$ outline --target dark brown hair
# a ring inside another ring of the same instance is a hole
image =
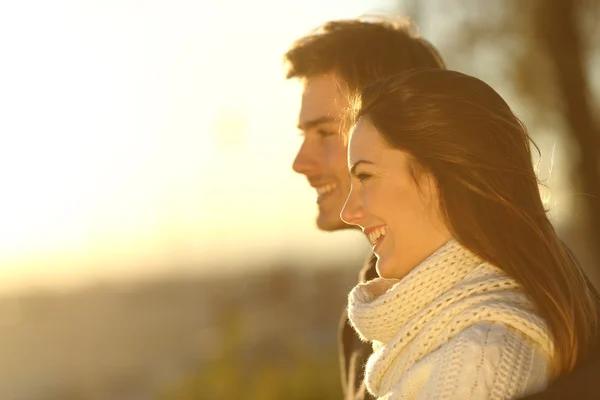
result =
[[[405,151],[411,155],[421,170],[431,174],[439,191],[440,206],[449,229],[459,242],[485,260],[501,268],[520,283],[547,322],[554,339],[553,373],[558,374],[571,371],[578,359],[585,358],[598,332],[598,311],[591,289],[577,263],[558,237],[547,215],[540,195],[538,181],[532,164],[530,139],[525,128],[498,93],[479,79],[457,72],[438,69],[418,69],[389,77],[365,88],[360,94],[355,119],[368,118],[390,146]]]
[[[364,19],[330,21],[317,28],[307,35],[295,41],[284,57],[288,65],[287,78],[308,78],[321,74],[332,73],[339,77],[352,89],[361,88],[382,78],[403,71],[418,67],[445,68],[444,62],[436,49],[428,42],[416,34],[413,26],[406,21],[396,21],[382,17],[373,17],[368,20]]]

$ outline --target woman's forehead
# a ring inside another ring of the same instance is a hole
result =
[[[382,137],[377,130],[368,119],[362,117],[355,126],[351,129],[349,144],[349,154],[351,158],[368,155],[380,151],[385,147],[385,143]]]
[[[362,160],[378,165],[399,166],[404,166],[413,158],[409,153],[401,149],[391,147],[381,134],[369,120],[363,118],[354,126],[350,133],[348,148],[348,164],[351,166]]]

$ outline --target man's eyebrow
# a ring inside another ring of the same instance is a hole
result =
[[[355,173],[357,167],[362,164],[367,164],[374,165],[374,163],[370,161],[366,160],[359,160],[351,166],[350,171],[350,172],[352,175],[356,175],[356,171]]]
[[[322,116],[299,124],[297,129],[304,131],[308,130],[322,124],[335,122],[339,122],[339,119],[333,117],[327,116]]]

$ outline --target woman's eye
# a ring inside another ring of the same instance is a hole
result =
[[[371,177],[371,175],[370,174],[362,173],[356,175],[357,179],[362,182],[363,181]]]

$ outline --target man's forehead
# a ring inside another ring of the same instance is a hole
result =
[[[302,95],[302,100],[299,121],[301,123],[325,117],[330,117],[336,119],[340,118],[346,107],[346,105],[335,80],[332,76],[327,75],[324,75],[312,78],[305,79]]]
[[[312,77],[308,77],[303,80],[303,95],[310,94],[317,92],[320,94],[328,94],[332,96],[339,94],[339,90],[338,79],[334,75],[328,74],[325,74]]]

